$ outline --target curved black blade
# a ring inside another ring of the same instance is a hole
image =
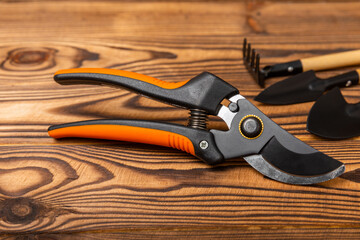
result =
[[[307,127],[308,131],[314,134],[325,138],[334,139],[342,139],[360,136],[360,104],[348,104],[345,100],[341,93],[340,89],[336,87],[324,95],[319,98],[310,111],[307,122]]]
[[[313,87],[315,82],[323,80],[316,77],[315,72],[311,70],[311,71],[304,72],[276,83],[267,88],[254,98],[254,100],[264,103],[278,105],[293,104],[297,103],[313,101],[320,97],[325,90],[325,86],[322,86],[322,84],[316,84],[316,88]]]
[[[264,146],[259,155],[254,155],[243,158],[258,171],[272,179],[287,183],[304,185],[307,184],[313,184],[326,181],[334,178],[342,174],[346,167],[340,162],[320,152],[316,152],[307,154],[300,154],[287,149],[274,137]]]

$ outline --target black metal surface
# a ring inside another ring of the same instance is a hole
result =
[[[323,92],[336,86],[343,87],[347,87],[358,84],[359,80],[359,76],[357,72],[353,71],[349,72],[329,78],[325,79],[321,79],[316,76],[314,71],[310,70],[276,83],[267,88],[254,98],[254,100],[267,104],[280,105],[292,104],[305,102],[314,101],[320,97],[323,93]]]
[[[318,151],[298,139],[283,129],[269,118],[245,98],[237,101],[240,111],[235,116],[232,121],[230,130],[224,131],[216,130],[214,129],[210,130],[214,135],[215,140],[218,147],[226,159],[240,157],[255,154],[259,154],[261,150],[270,139],[275,136],[282,145],[289,150],[301,154],[308,154],[318,152]],[[254,115],[260,118],[263,123],[263,132],[258,138],[250,140],[240,134],[239,126],[242,119],[249,115]]]
[[[336,87],[324,95],[319,98],[310,111],[307,122],[307,130],[312,133],[319,136],[326,138],[333,139],[344,139],[353,137],[360,136],[360,103],[355,104],[351,104],[347,103],[341,93],[340,89]]]
[[[244,160],[249,163],[252,167],[264,175],[268,177],[277,181],[290,184],[305,185],[320,183],[326,181],[333,179],[339,176],[344,173],[345,169],[345,165],[342,165],[338,168],[337,168],[330,172],[321,175],[305,176],[290,174],[285,173],[281,170],[275,167],[266,160],[260,153],[256,155],[252,155],[244,157]]]
[[[323,154],[293,136],[283,129],[270,119],[246,99],[241,99],[237,102],[240,110],[232,120],[231,127],[228,131],[210,130],[213,133],[217,147],[226,159],[242,157],[257,170],[270,178],[289,183],[296,182],[296,184],[310,184],[331,179],[332,176],[337,176],[344,171],[338,168],[344,164]],[[263,131],[261,135],[254,139],[249,139],[242,135],[239,131],[241,120],[248,115],[254,115],[260,118],[263,123]],[[269,145],[272,138],[276,138],[276,143]],[[269,151],[270,146],[276,146]],[[293,176],[296,173],[297,177]],[[299,165],[301,168],[297,169]]]
[[[297,60],[289,62],[277,64],[269,66],[265,66],[264,68],[260,68],[260,56],[255,49],[252,49],[251,44],[247,42],[247,38],[244,38],[243,45],[243,60],[244,64],[249,72],[253,77],[260,87],[265,87],[265,80],[268,78],[273,77],[293,75],[299,73],[303,71],[301,61]]]
[[[320,152],[318,152],[307,154],[301,154],[290,151],[283,146],[274,136],[265,146],[259,153],[271,164],[277,168],[289,174],[305,176],[321,175],[326,174],[338,168],[344,164]]]
[[[259,154],[261,150],[270,139],[275,136],[280,143],[286,148],[294,152],[306,154],[317,152],[318,151],[309,146],[292,135],[280,127],[246,99],[242,99],[237,101],[240,110],[233,118],[230,129],[226,131],[222,131],[214,129],[209,130],[213,133],[217,146],[226,159],[241,157],[254,154]],[[258,138],[249,140],[240,134],[239,127],[241,120],[248,115],[255,115],[261,119],[263,123],[263,132]]]
[[[316,100],[323,93],[324,89],[321,85],[316,88],[310,88],[310,84],[317,79],[313,70],[304,72],[276,83],[267,88],[254,98],[254,100],[267,104],[281,105],[292,104],[296,103]]]

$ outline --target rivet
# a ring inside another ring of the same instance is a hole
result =
[[[237,112],[239,109],[238,105],[236,103],[232,102],[228,105],[229,110],[232,112]]]
[[[206,149],[207,149],[209,145],[207,141],[206,140],[202,140],[199,145],[201,149],[205,150]]]

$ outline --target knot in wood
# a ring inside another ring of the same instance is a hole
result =
[[[42,50],[32,50],[20,49],[22,50],[15,51],[10,57],[13,62],[17,64],[26,64],[37,65],[47,61],[50,57],[51,53],[51,51],[47,51],[46,49]]]
[[[15,199],[7,199],[3,201],[1,212],[1,217],[4,221],[17,224],[23,223],[28,223],[34,220],[37,216],[41,207],[37,204],[31,199],[27,198],[17,198]]]
[[[32,212],[32,208],[29,205],[25,204],[14,204],[11,208],[11,210],[13,214],[18,216],[21,217],[25,217],[25,216],[30,214]]]
[[[55,66],[55,57],[57,50],[52,48],[38,47],[26,47],[22,48],[16,48],[8,52],[8,55],[5,61],[0,64],[2,69],[2,70],[19,72],[20,71],[35,71],[46,70],[51,68]]]

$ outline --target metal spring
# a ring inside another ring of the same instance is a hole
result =
[[[188,119],[188,127],[192,127],[193,128],[206,130],[207,126],[208,115],[207,115],[206,111],[198,109],[190,109],[190,115]]]

